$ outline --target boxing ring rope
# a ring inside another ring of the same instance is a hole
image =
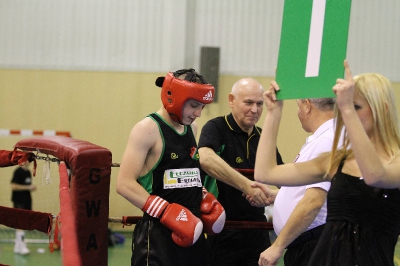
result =
[[[65,163],[61,162],[59,166],[59,170],[60,180],[59,191],[60,203],[60,208],[62,227],[62,234],[61,245],[63,249],[62,256],[62,260],[64,265],[82,265],[82,261],[78,254],[79,254],[78,243],[77,238],[75,234],[69,234],[66,232],[76,232],[76,224],[74,220],[73,207],[71,203],[71,199],[70,194],[68,176],[67,169]],[[66,250],[73,255],[66,255]]]
[[[260,229],[273,230],[273,224],[270,222],[262,222],[240,221],[226,221],[224,226],[224,230],[237,229]],[[130,226],[134,224],[135,224],[142,219],[142,216],[124,216],[122,217],[110,217],[109,216],[108,221],[114,223],[121,223],[125,226]]]
[[[44,233],[48,234],[51,232],[53,215],[50,213],[46,213],[27,210],[10,208],[2,206],[0,206],[0,223],[9,227],[18,229],[27,230],[37,230]]]

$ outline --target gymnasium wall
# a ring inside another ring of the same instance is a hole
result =
[[[85,140],[108,149],[113,153],[113,162],[120,162],[124,151],[129,133],[134,124],[151,112],[157,111],[161,107],[160,94],[160,89],[154,85],[155,78],[166,73],[89,72],[85,71],[5,70],[0,70],[0,90],[3,94],[0,98],[0,128],[17,129],[50,129],[60,131],[69,131],[74,138]],[[292,161],[303,144],[307,135],[302,129],[297,117],[297,106],[294,100],[287,100],[285,104],[283,117],[278,140],[278,147],[283,156],[284,161],[288,162]],[[58,175],[56,163],[51,163],[52,183],[47,186],[42,177],[44,161],[39,159],[35,183],[39,189],[32,193],[34,210],[49,212],[57,214],[59,210],[58,195]],[[196,120],[200,129],[204,123],[213,117],[229,113],[230,109],[227,103],[227,96],[234,82],[244,76],[220,76],[220,97],[218,102],[206,106],[201,117]],[[139,215],[140,211],[135,208],[115,192],[116,179],[119,168],[112,168],[110,196],[110,216]],[[14,167],[0,168],[0,205],[11,206],[11,193],[9,184]],[[23,137],[20,136],[0,136],[0,149],[12,150],[15,143]],[[254,76],[267,88],[271,78]],[[400,104],[400,83],[395,83],[396,99]],[[258,123],[261,127],[265,113]]]

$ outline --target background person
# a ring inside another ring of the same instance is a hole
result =
[[[309,260],[321,234],[326,220],[327,209],[326,206],[326,196],[330,186],[330,182],[322,182],[314,184],[302,186],[284,186],[280,188],[275,199],[273,210],[273,224],[277,237],[273,244],[268,249],[261,253],[260,257],[264,260],[277,262],[287,248],[284,257],[284,266],[297,266],[308,265]],[[303,128],[307,133],[312,133],[307,139],[294,161],[295,163],[307,161],[325,152],[331,151],[334,137],[334,111],[335,98],[316,98],[314,99],[301,99],[297,100],[298,110],[297,114]]]
[[[12,200],[14,208],[29,210],[32,210],[32,201],[31,192],[36,190],[36,185],[32,184],[32,174],[29,168],[30,162],[27,161],[24,165],[17,167],[14,172],[11,182],[12,196]],[[16,235],[14,249],[14,253],[24,255],[30,254],[30,250],[27,247],[25,241],[25,234],[24,230],[16,229]]]
[[[205,187],[211,192],[215,194],[219,201],[225,209],[227,220],[244,221],[267,221],[264,212],[264,207],[274,200],[270,198],[270,190],[265,184],[263,189],[251,186],[254,181],[253,172],[257,147],[261,131],[259,127],[255,126],[261,116],[263,108],[263,87],[259,82],[251,78],[244,78],[234,84],[228,98],[232,112],[228,115],[214,118],[207,122],[202,129],[199,142],[199,151],[201,168],[207,173],[205,180]],[[231,229],[224,230],[219,234],[214,236],[211,241],[212,248],[211,265],[257,265],[259,254],[270,246],[269,233],[266,229]],[[254,207],[247,201],[243,194],[248,195],[255,201]],[[283,163],[279,153],[276,148],[274,152],[278,157],[277,163]]]

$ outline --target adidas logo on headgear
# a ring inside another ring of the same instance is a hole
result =
[[[203,100],[212,101],[213,99],[212,91],[210,90],[203,98]]]
[[[177,217],[176,216],[176,221],[188,221],[187,215],[184,209],[183,208]]]

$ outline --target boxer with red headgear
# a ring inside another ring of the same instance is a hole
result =
[[[133,234],[133,251],[130,265],[205,265],[204,235],[203,229],[217,233],[222,229],[221,225],[224,221],[224,211],[217,201],[208,197],[203,198],[199,159],[196,140],[197,126],[194,120],[200,116],[205,105],[212,102],[214,94],[214,87],[206,82],[193,68],[169,73],[164,77],[159,77],[156,81],[156,85],[162,87],[161,96],[163,106],[156,112],[151,114],[139,122],[132,128],[122,160],[117,180],[117,192],[144,212],[143,217],[136,225]],[[204,227],[201,218],[205,220]]]
[[[159,77],[156,81],[156,85],[162,88],[161,97],[164,108],[166,109],[173,120],[182,124],[183,107],[187,100],[191,99],[199,102],[203,104],[210,104],[213,100],[215,90],[213,86],[207,83],[204,78],[193,69],[184,69],[173,72],[169,72],[166,77]]]

